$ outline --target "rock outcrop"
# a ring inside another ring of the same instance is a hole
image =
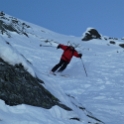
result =
[[[101,39],[101,36],[96,29],[88,28],[86,32],[84,34],[82,38],[82,41],[88,41],[94,39]]]
[[[8,64],[8,63],[4,61],[0,58],[0,99],[4,100],[6,104],[11,105],[11,106],[21,104],[25,104],[42,107],[48,109],[55,105],[57,105],[67,110],[71,110],[70,108],[60,103],[60,101],[52,95],[49,91],[45,89],[42,85],[44,82],[41,80],[35,77],[34,77],[26,71],[22,65],[22,64],[17,65],[13,66]]]

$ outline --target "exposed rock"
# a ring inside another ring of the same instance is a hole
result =
[[[55,105],[57,105],[67,110],[71,110],[70,108],[65,105],[61,104],[58,99],[54,97],[51,93],[42,86],[43,82],[43,81],[39,79],[34,77],[27,72],[20,63],[20,65],[18,65],[12,66],[5,62],[0,58],[0,99],[4,100],[6,104],[13,106],[14,105],[22,104],[26,104],[30,105],[37,106],[49,109],[50,108]]]
[[[0,13],[0,16],[4,16],[5,14],[2,10]]]
[[[115,44],[115,41],[110,41],[110,44]]]
[[[28,37],[28,34],[26,32],[26,28],[30,28],[31,27],[25,24],[26,23],[21,23],[20,21],[15,18],[8,18],[3,15],[1,15],[0,18],[0,28],[1,34],[2,34],[6,33],[5,34],[9,36],[7,37],[11,37],[8,31],[15,32],[19,34],[22,34]]]
[[[96,29],[87,29],[87,30],[84,34],[83,39],[82,37],[82,41],[88,41],[94,39],[101,39],[101,36]]]
[[[124,44],[119,44],[120,47],[124,48]]]

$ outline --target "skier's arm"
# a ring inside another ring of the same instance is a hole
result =
[[[57,50],[58,49],[60,48],[64,50],[68,47],[67,46],[60,44],[57,46]]]
[[[82,57],[82,53],[78,53],[77,51],[74,51],[74,56],[80,58]]]

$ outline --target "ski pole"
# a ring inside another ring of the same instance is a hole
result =
[[[40,44],[40,47],[52,47],[54,46],[49,46]]]
[[[88,77],[87,72],[84,65],[83,60],[81,57],[82,64],[86,75],[86,77]]]

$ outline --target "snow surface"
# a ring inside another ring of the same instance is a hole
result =
[[[123,43],[123,41],[116,41],[117,43],[115,45],[109,44],[109,41],[101,40],[93,40],[86,42],[81,41],[81,37],[67,36],[63,35],[53,32],[41,27],[28,23],[32,27],[27,30],[29,37],[10,32],[12,37],[8,39],[6,35],[0,35],[0,56],[6,61],[13,65],[20,63],[24,65],[25,69],[34,76],[38,76],[42,80],[45,82],[44,87],[46,88],[63,103],[74,109],[70,112],[64,110],[57,106],[55,106],[48,110],[43,108],[30,106],[25,104],[14,106],[9,106],[4,103],[4,101],[0,100],[0,124],[81,124],[81,123],[85,124],[89,121],[83,112],[75,107],[72,103],[72,101],[80,106],[83,106],[95,116],[106,124],[124,124],[124,82],[123,78],[124,72],[124,49],[118,46],[119,43]],[[83,54],[82,60],[74,57],[71,62],[67,68],[63,73],[69,75],[66,77],[47,75],[53,66],[59,62],[60,57],[62,53],[62,50],[57,50],[56,47],[58,43],[67,44],[69,42],[73,44],[77,44],[78,47],[76,49]],[[70,120],[68,118],[77,116],[83,118],[81,122],[74,120]],[[84,66],[86,70],[88,75],[87,77],[85,73]],[[46,43],[45,40],[52,41]],[[28,63],[27,60],[31,62],[32,64]],[[6,44],[8,41],[10,45]],[[74,100],[73,98],[68,96],[73,96]]]

